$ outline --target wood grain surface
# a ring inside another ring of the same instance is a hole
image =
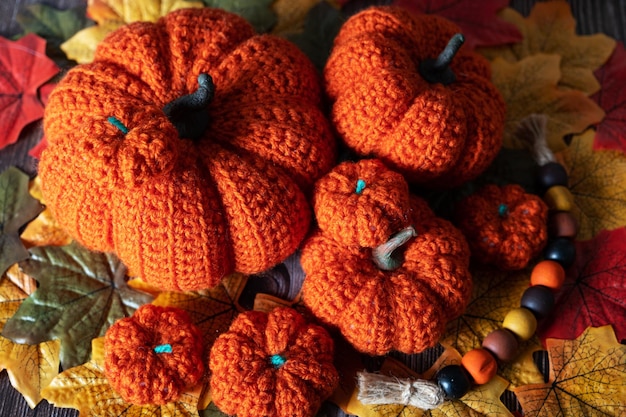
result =
[[[626,0],[569,0],[574,15],[577,21],[577,33],[588,34],[602,32],[622,42],[626,39]],[[0,375],[0,417],[52,416],[57,417],[74,417],[78,414],[75,410],[54,408],[44,400],[34,409],[30,409],[19,393],[11,387],[7,373],[3,371]],[[36,161],[28,156],[28,150],[36,144],[40,137],[41,123],[34,123],[26,128],[18,142],[0,151],[0,172],[10,166],[15,165],[31,175],[36,175]],[[84,4],[86,0],[0,0],[0,35],[9,38],[20,33],[20,28],[15,19],[19,11],[27,5],[42,2],[63,9]],[[268,292],[279,296],[288,297],[293,296],[296,287],[285,281],[284,277],[290,275],[296,266],[287,264],[275,270],[268,276],[251,279],[244,295],[245,299],[243,304],[249,304],[257,291]],[[438,352],[432,351],[424,355],[414,355],[408,359],[418,371],[428,366]],[[535,0],[511,0],[511,6],[527,16]],[[346,416],[332,404],[325,404],[321,414],[330,417]],[[504,398],[508,404],[515,408],[514,398]]]

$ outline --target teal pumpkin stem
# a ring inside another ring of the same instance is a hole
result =
[[[207,109],[214,96],[215,86],[210,75],[203,73],[198,76],[198,89],[192,93],[178,98],[165,105],[163,111],[168,118],[176,128],[180,138],[185,138],[193,140],[199,139],[208,127],[209,121]]]
[[[283,366],[286,362],[286,358],[284,356],[277,354],[275,354],[270,357],[270,362],[275,369],[279,368]]]
[[[153,349],[155,353],[159,354],[164,353],[172,353],[172,346],[169,344],[162,344],[157,346]]]
[[[113,116],[109,116],[107,120],[108,122],[119,130],[125,135],[129,132],[129,130],[120,120]]]
[[[413,226],[409,226],[393,236],[386,242],[378,246],[372,250],[372,259],[379,269],[386,271],[391,271],[397,269],[402,265],[403,261],[402,257],[397,252],[397,250],[418,234],[417,233]]]
[[[498,206],[498,213],[500,217],[504,217],[508,215],[508,206],[505,204],[503,203]]]
[[[360,179],[358,179],[355,190],[355,193],[360,195],[366,187],[366,183],[364,180]]]
[[[427,59],[421,62],[419,66],[419,73],[424,79],[430,83],[440,83],[444,85],[448,85],[456,81],[456,76],[450,66],[451,63],[456,54],[465,41],[463,34],[457,32],[450,40],[444,49],[436,59]]]

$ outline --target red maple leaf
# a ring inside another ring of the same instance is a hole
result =
[[[16,41],[11,41],[0,37],[0,133],[0,149],[17,141],[21,131],[26,125],[43,117],[43,106],[38,96],[38,87],[58,73],[59,69],[45,54],[46,41],[34,34],[29,34]]]
[[[500,10],[508,6],[510,0],[483,0],[479,1],[471,0],[394,0],[394,4],[415,13],[435,14],[445,17],[460,26],[465,37],[467,47],[473,49],[478,46],[495,46],[510,43],[516,43],[522,41],[522,35],[516,26],[501,19],[496,15]]]
[[[609,324],[613,325],[618,340],[626,339],[626,227],[611,231],[602,231],[593,239],[575,244],[577,257],[573,266],[569,268],[566,280],[562,288],[556,295],[556,304],[553,313],[539,327],[537,333],[545,345],[546,338],[575,339],[589,326],[598,327]]]
[[[591,97],[606,113],[605,117],[597,127],[596,135],[594,141],[594,149],[606,149],[617,150],[626,153],[626,93],[623,87],[626,83],[626,50],[621,42],[618,42],[612,55],[605,65],[594,72],[595,76],[601,84],[601,89]]]

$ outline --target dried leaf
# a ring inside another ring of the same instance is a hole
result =
[[[305,19],[311,9],[322,0],[301,0],[297,1],[289,0],[275,0],[272,6],[277,18],[276,24],[273,28],[271,33],[284,36],[288,34],[299,33],[303,31]]]
[[[558,55],[535,54],[527,57],[517,62],[509,62],[501,58],[496,58],[492,63],[492,80],[502,94],[507,106],[503,144],[506,148],[523,149],[525,145],[515,135],[519,122],[531,114],[544,114],[548,115],[547,134],[548,144],[553,151],[557,152],[565,148],[564,136],[582,132],[592,125],[601,121],[604,116],[604,112],[599,106],[583,93],[578,91],[560,89],[557,84],[561,76],[559,65],[560,59]]]
[[[626,153],[626,94],[623,87],[626,83],[626,50],[622,43],[618,43],[611,57],[608,62],[594,73],[602,87],[592,98],[606,112],[606,116],[598,126],[594,142],[594,149],[603,149],[616,150]]]
[[[593,73],[597,69],[609,58],[615,46],[615,40],[603,34],[578,36],[575,30],[576,23],[568,3],[564,1],[536,2],[527,19],[513,9],[505,9],[500,15],[504,20],[513,24],[518,27],[523,36],[523,42],[481,51],[491,59],[502,57],[511,62],[516,62],[538,54],[553,54],[561,56],[560,68],[561,76],[558,82],[559,87],[581,91],[587,95],[592,94],[599,90],[600,86]]]
[[[622,228],[612,231],[603,231],[592,240],[576,243],[577,258],[573,266],[568,271],[566,281],[556,296],[555,314],[551,315],[540,327],[538,333],[542,340],[547,338],[574,339],[589,327],[596,327],[612,324],[618,339],[626,339],[626,228]]]
[[[258,33],[264,33],[269,31],[277,22],[277,17],[272,8],[273,0],[202,0],[207,7],[220,8],[242,16],[245,19],[253,26]]]
[[[626,346],[619,344],[610,326],[590,328],[575,340],[547,339],[547,348],[551,366],[549,379],[547,383],[517,387],[515,392],[527,417],[579,416],[622,416],[626,411]]]
[[[43,209],[41,204],[28,193],[28,176],[15,167],[10,167],[0,174],[0,247],[0,274],[2,274],[13,264],[29,257],[28,251],[24,247],[19,237],[20,231],[26,224],[38,216]]]
[[[33,34],[29,34],[14,42],[0,37],[0,133],[0,149],[17,141],[22,130],[26,125],[43,117],[43,107],[38,97],[37,89],[43,84],[57,74],[59,70],[53,61],[45,55],[45,40]]]
[[[35,278],[39,284],[39,288],[23,302],[13,317],[5,324],[3,335],[18,343],[34,344],[56,339],[61,341],[61,363],[65,369],[84,363],[88,359],[92,339],[103,335],[110,325],[120,318],[130,316],[137,307],[150,301],[152,296],[129,289],[125,282],[126,269],[114,255],[92,252],[73,242],[69,245],[59,247],[51,246],[31,248],[31,259],[20,264],[25,273]]]
[[[578,239],[583,240],[591,239],[603,230],[612,230],[626,226],[626,156],[620,152],[605,150],[593,151],[594,133],[592,129],[582,135],[574,137],[571,144],[563,154],[564,163],[569,168],[569,187],[575,202],[572,212],[579,224]]]
[[[416,13],[438,14],[458,24],[466,38],[466,46],[472,49],[478,46],[489,46],[515,43],[522,41],[522,35],[516,26],[498,17],[497,13],[509,4],[509,0],[483,0],[479,2],[471,0],[395,0],[394,4]]]

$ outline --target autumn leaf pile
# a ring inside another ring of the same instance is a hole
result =
[[[568,3],[557,0],[537,3],[526,17],[508,7],[508,0],[395,0],[395,4],[415,13],[440,14],[462,27],[468,45],[491,60],[494,83],[506,101],[507,111],[503,150],[485,175],[459,189],[425,196],[445,216],[444,207],[485,181],[516,182],[532,189],[534,182],[530,169],[511,169],[512,164],[533,164],[516,135],[518,123],[534,113],[547,116],[548,145],[568,171],[575,206],[573,212],[579,224],[576,261],[568,271],[566,282],[557,296],[553,315],[540,323],[537,336],[524,344],[517,359],[499,369],[499,375],[487,384],[475,388],[460,400],[448,401],[437,410],[425,411],[405,406],[365,406],[357,401],[354,374],[365,365],[349,346],[338,347],[339,365],[343,380],[331,400],[347,413],[362,416],[512,416],[500,397],[507,391],[514,394],[526,416],[622,415],[626,410],[626,347],[618,342],[626,338],[626,139],[626,102],[622,88],[626,80],[626,52],[622,44],[603,34],[579,35]],[[103,372],[103,336],[109,326],[147,302],[185,309],[205,336],[206,351],[244,308],[267,310],[278,304],[302,308],[297,295],[299,270],[297,255],[268,273],[250,277],[235,274],[211,290],[184,293],[160,292],[137,280],[114,255],[90,252],[70,240],[46,209],[36,181],[14,167],[0,173],[0,331],[0,367],[32,408],[44,398],[59,407],[77,408],[82,416],[116,415],[223,416],[211,403],[207,377],[173,403],[162,406],[130,406],[110,387]],[[16,18],[24,31],[16,40],[0,39],[0,150],[26,137],[25,127],[41,120],[47,97],[60,73],[73,65],[92,61],[96,45],[115,29],[134,21],[154,21],[171,11],[184,7],[221,7],[245,17],[260,32],[273,33],[295,42],[321,71],[341,24],[368,1],[294,0],[137,0],[89,0],[87,7],[63,10],[40,4],[25,7]],[[505,314],[516,305],[528,285],[531,267],[514,273],[473,266],[474,287],[472,299],[464,314],[449,324],[438,351],[438,358],[425,372],[410,369],[413,357],[378,358],[378,371],[400,377],[431,378],[440,367],[459,363],[462,354],[480,345],[482,339],[500,325]],[[277,272],[287,287],[281,298],[264,294],[250,295],[261,278],[266,292]],[[550,372],[544,377],[536,365],[537,356],[548,359]],[[45,138],[31,153],[36,157],[45,145]]]

